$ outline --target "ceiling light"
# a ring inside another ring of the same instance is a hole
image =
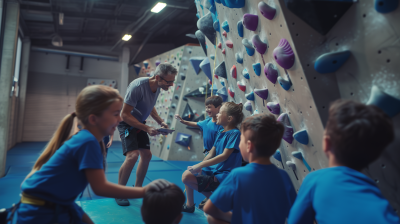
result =
[[[59,13],[59,24],[62,25],[63,25],[64,21],[64,13]]]
[[[167,4],[166,3],[158,2],[151,10],[151,12],[156,13],[160,12],[164,7],[166,7]]]
[[[126,34],[122,37],[122,40],[127,41],[131,39],[132,35]]]

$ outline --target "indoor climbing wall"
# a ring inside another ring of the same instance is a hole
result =
[[[400,196],[396,189],[400,182],[398,165],[400,158],[398,150],[399,146],[400,124],[398,115],[400,92],[400,61],[399,44],[400,26],[394,22],[400,20],[398,1],[371,0],[358,2],[346,1],[238,0],[196,0],[198,22],[196,36],[211,61],[216,63],[214,73],[219,78],[213,81],[225,85],[218,91],[228,96],[228,101],[245,104],[245,116],[257,113],[272,113],[285,124],[285,133],[280,148],[272,158],[273,163],[287,171],[297,190],[307,173],[329,166],[326,157],[322,151],[322,139],[330,102],[340,98],[350,99],[379,106],[392,116],[395,124],[397,140],[386,151],[378,161],[370,166],[365,172],[377,182],[383,193],[395,208],[399,209]],[[374,95],[370,96],[373,88]]]

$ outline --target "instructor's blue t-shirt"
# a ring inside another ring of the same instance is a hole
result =
[[[209,167],[205,167],[202,169],[207,176],[211,174],[215,176],[218,180],[221,183],[232,170],[233,169],[241,166],[242,158],[239,147],[241,132],[237,129],[232,129],[224,133],[222,128],[221,131],[217,134],[216,139],[214,145],[216,148],[216,157],[224,152],[225,148],[231,149],[235,149],[228,158],[228,159],[222,162]]]
[[[307,175],[302,184],[295,202],[290,212],[288,220],[288,224],[299,224],[308,223],[312,224],[314,219],[320,224],[344,224],[365,223],[369,224],[394,223],[399,223],[399,218],[396,214],[391,206],[383,196],[373,180],[362,173],[344,166],[335,167],[318,170]]]
[[[214,205],[224,212],[232,211],[232,215],[231,224],[245,224],[249,223],[254,224],[284,224],[293,203],[296,197],[296,193],[289,177],[286,171],[279,169],[274,165],[263,165],[255,163],[251,163],[243,167],[234,169],[211,196],[210,199]]]
[[[223,129],[224,128],[220,125],[217,125],[216,122],[213,122],[211,117],[208,118],[198,123],[197,124],[202,132],[203,130],[203,135],[204,149],[208,150],[207,151],[211,150],[214,144],[216,135],[217,135],[219,131]]]
[[[88,183],[84,170],[87,169],[103,169],[103,157],[99,143],[95,137],[87,130],[83,129],[62,145],[48,161],[44,164],[40,170],[35,172],[33,175],[24,181],[21,187],[22,191],[30,195],[38,197],[51,202],[67,205],[74,203],[74,201],[80,193],[84,190]]]

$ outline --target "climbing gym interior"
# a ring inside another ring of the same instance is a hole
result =
[[[303,181],[309,173],[328,167],[329,161],[322,148],[330,104],[339,98],[379,107],[392,119],[396,138],[374,162],[361,172],[372,179],[397,213],[400,209],[400,150],[400,13],[399,0],[172,0],[161,2],[156,1],[72,0],[0,0],[1,29],[0,34],[1,85],[0,118],[0,208],[8,208],[20,201],[21,195],[20,187],[48,142],[52,137],[63,117],[74,112],[78,94],[87,86],[104,85],[117,89],[123,99],[129,90],[129,84],[140,78],[154,78],[157,67],[163,63],[169,63],[178,71],[175,80],[168,90],[161,89],[154,106],[157,114],[173,131],[166,135],[149,136],[151,157],[143,185],[158,179],[165,179],[185,190],[181,173],[204,159],[203,132],[198,128],[185,125],[175,118],[176,113],[185,121],[200,122],[206,119],[205,100],[211,96],[221,96],[223,101],[243,104],[244,117],[260,114],[273,114],[284,126],[284,133],[280,146],[269,160],[279,168],[286,171],[296,191],[300,189]],[[89,183],[75,201],[95,223],[144,223],[141,216],[142,199],[129,199],[131,206],[119,207],[113,199],[97,195]],[[122,153],[124,137],[116,129],[106,157],[105,176],[109,182],[118,183],[120,169],[126,158]],[[207,218],[197,206],[194,213],[184,213],[181,224],[207,223]],[[139,163],[139,159],[131,173],[127,186],[134,186]],[[146,120],[146,125],[153,128],[162,128],[156,118],[149,116]],[[205,196],[195,191],[194,201],[198,206]],[[158,3],[165,7],[159,11]]]

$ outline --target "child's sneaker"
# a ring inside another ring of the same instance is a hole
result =
[[[193,206],[189,207],[188,207],[186,203],[182,206],[182,212],[193,213],[194,213],[195,209],[195,203]]]
[[[205,198],[199,205],[199,209],[203,209],[203,208],[206,203],[208,199],[209,198]]]

